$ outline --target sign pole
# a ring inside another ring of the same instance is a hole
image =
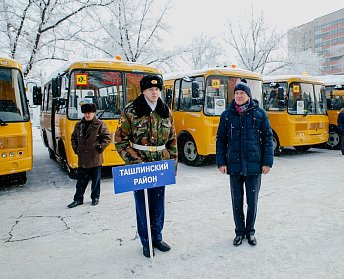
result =
[[[149,245],[150,257],[153,264],[153,252],[152,241],[151,234],[150,219],[149,208],[148,197],[148,193],[147,189],[144,189],[145,207],[146,214],[147,226],[148,237]]]

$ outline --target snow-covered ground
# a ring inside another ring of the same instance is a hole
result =
[[[144,257],[136,232],[135,210],[132,193],[114,195],[111,175],[106,173],[102,180],[100,204],[94,207],[90,205],[88,188],[84,205],[71,209],[66,208],[74,196],[75,181],[68,178],[58,163],[49,159],[47,150],[42,145],[38,129],[34,127],[34,169],[29,173],[27,185],[21,186],[0,188],[0,278],[165,278],[317,278],[344,278],[344,157],[340,152],[321,149],[313,149],[302,155],[290,150],[282,157],[275,157],[275,163],[271,173],[263,177],[256,227],[257,247],[251,247],[246,241],[239,247],[233,247],[234,230],[228,182],[228,177],[219,173],[215,165],[193,168],[179,163],[177,185],[167,186],[165,226],[163,232],[164,240],[172,246],[172,251],[165,253],[157,251],[153,261]]]

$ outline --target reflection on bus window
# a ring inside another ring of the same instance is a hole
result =
[[[191,81],[187,81],[183,79],[181,81],[181,89],[179,97],[180,97],[179,104],[179,110],[182,111],[191,111],[198,112],[202,110],[202,103],[204,96],[204,78],[202,77],[193,78],[193,81],[196,81],[198,85],[198,89],[194,88],[198,92],[198,96],[196,97],[192,95],[192,91],[193,89],[192,87],[194,83]]]
[[[74,71],[71,76],[71,83],[69,99],[68,114],[69,118],[74,119],[78,119],[82,118],[81,105],[85,103],[94,103],[97,107],[97,117],[105,119],[110,119],[119,117],[122,108],[123,96],[123,91],[122,84],[123,86],[122,74],[121,72],[111,71],[102,71],[90,70],[88,71]]]
[[[289,88],[288,95],[288,112],[291,114],[324,114],[326,113],[324,96],[322,97],[323,92],[320,86],[313,86],[313,84],[305,83],[292,83]]]
[[[20,74],[19,70],[15,69],[5,68],[1,68],[0,71],[0,120],[8,122],[14,122],[29,121],[29,113],[26,104],[25,91],[23,83],[22,75]]]
[[[287,91],[287,83],[283,82],[284,83],[279,83],[275,86],[271,86],[268,82],[263,85],[263,93],[264,109],[267,111],[283,111],[285,108],[285,94]]]
[[[215,115],[219,116],[225,109],[234,98],[234,88],[236,84],[240,81],[240,77],[216,76],[208,76],[206,83],[206,87],[205,100],[204,113],[207,115],[215,116]],[[246,80],[251,89],[253,99],[255,99],[258,101],[260,106],[262,106],[261,101],[262,97],[262,81],[256,80],[246,78]]]

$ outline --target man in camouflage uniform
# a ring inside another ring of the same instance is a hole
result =
[[[174,159],[177,165],[177,143],[175,130],[172,116],[169,109],[159,97],[163,87],[163,82],[161,77],[157,75],[146,75],[140,82],[140,86],[142,94],[126,107],[120,118],[118,127],[115,136],[115,144],[117,151],[126,164],[135,164],[170,159]],[[164,221],[164,204],[165,186],[148,189],[149,210],[151,223],[152,243],[154,247],[161,251],[165,252],[170,250],[170,246],[162,240],[162,232]],[[144,195],[144,190],[134,191],[134,195],[136,207],[137,228],[143,248],[143,255],[150,258]]]

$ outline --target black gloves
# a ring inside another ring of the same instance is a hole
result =
[[[98,145],[95,145],[96,150],[100,153],[104,152],[103,151],[103,149],[101,145],[100,144],[96,144]]]

